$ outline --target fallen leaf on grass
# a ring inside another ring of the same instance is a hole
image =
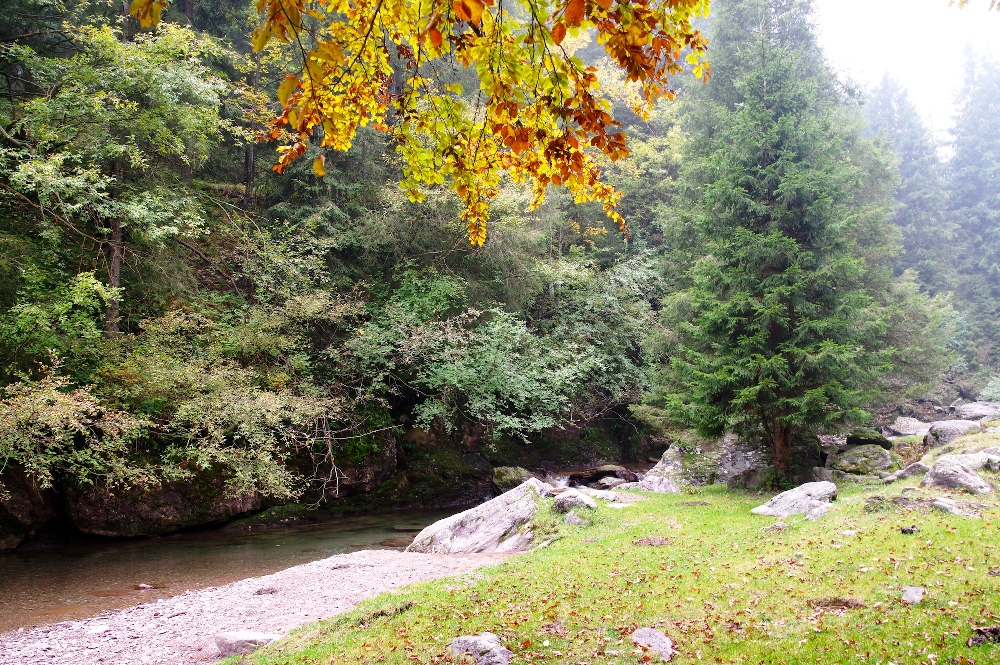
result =
[[[979,646],[988,642],[996,643],[1000,641],[1000,625],[987,627],[973,627],[973,631],[977,634],[967,641],[968,646]]]
[[[662,537],[648,537],[637,540],[633,543],[634,545],[645,546],[664,546],[671,543],[673,539]]]
[[[848,609],[858,609],[867,607],[864,603],[858,599],[846,597],[831,597],[829,598],[821,598],[811,599],[807,601],[810,606],[816,608],[841,610]]]

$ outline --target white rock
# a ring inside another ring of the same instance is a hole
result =
[[[929,431],[924,440],[925,444],[932,448],[946,444],[967,434],[980,432],[981,429],[979,421],[963,420],[949,420],[947,421],[938,421],[930,424]]]
[[[1000,457],[984,453],[963,455],[945,455],[937,459],[921,481],[921,486],[931,486],[964,490],[978,494],[987,494],[993,491],[991,484],[976,473],[977,470],[986,467],[996,468],[1000,467]]]
[[[888,484],[907,477],[914,475],[927,473],[931,468],[921,462],[914,462],[903,469],[888,476],[883,481]]]
[[[533,538],[529,525],[537,511],[539,495],[551,490],[551,486],[532,477],[515,488],[478,506],[432,524],[420,532],[406,551],[427,553],[456,554],[521,551],[526,550],[531,546]]]
[[[513,653],[502,645],[497,635],[487,632],[477,635],[456,637],[449,645],[449,649],[457,655],[469,654],[475,657],[477,665],[509,665]]]
[[[680,493],[680,487],[670,478],[660,476],[648,475],[639,483],[639,488],[655,493]]]
[[[221,656],[250,653],[260,646],[268,644],[281,638],[283,635],[244,630],[220,633],[215,636],[215,641]]]
[[[898,436],[925,436],[929,431],[930,425],[914,418],[906,417],[898,417],[888,428],[892,433]]]
[[[966,517],[977,517],[977,515],[973,513],[965,511],[959,507],[958,503],[950,499],[941,497],[933,501],[931,505],[936,508],[957,516]]]
[[[910,604],[916,604],[921,603],[926,592],[926,589],[922,587],[903,587],[901,599],[903,603]]]
[[[633,643],[647,650],[659,653],[661,661],[666,662],[670,660],[674,652],[672,641],[660,631],[649,627],[639,628],[633,632],[631,638]]]
[[[837,497],[837,489],[835,483],[824,481],[807,483],[777,495],[768,502],[751,510],[755,514],[784,518],[794,514],[809,514],[811,510],[818,516],[826,512],[829,508],[828,503]]]
[[[560,494],[556,498],[553,507],[557,512],[566,513],[576,508],[597,508],[596,500],[574,489],[568,491]]]

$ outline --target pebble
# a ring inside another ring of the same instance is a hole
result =
[[[901,599],[903,603],[910,604],[917,604],[921,603],[927,590],[922,587],[917,587],[909,586],[903,588]]]

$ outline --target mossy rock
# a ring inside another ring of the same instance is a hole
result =
[[[863,476],[876,475],[880,472],[889,472],[898,468],[899,464],[898,456],[894,456],[891,452],[878,445],[871,444],[853,447],[836,456],[829,466],[835,471],[840,471],[847,474]]]
[[[505,466],[494,468],[492,477],[493,482],[501,491],[506,491],[518,486],[530,478],[532,474],[522,467],[510,466]]]
[[[876,445],[886,450],[892,450],[893,444],[886,437],[876,430],[869,428],[861,428],[853,431],[846,437],[846,444],[849,446],[857,446]]]

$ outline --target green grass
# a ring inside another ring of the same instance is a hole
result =
[[[784,520],[790,527],[784,531],[761,531],[776,520],[748,513],[767,497],[729,492],[720,485],[692,494],[657,495],[623,510],[600,506],[588,527],[558,527],[554,543],[462,578],[415,585],[369,601],[347,614],[301,628],[286,639],[241,660],[245,663],[280,665],[343,663],[438,663],[458,659],[447,654],[447,644],[454,636],[490,630],[515,652],[514,663],[614,665],[642,664],[642,654],[634,651],[627,636],[636,626],[653,625],[668,634],[679,650],[674,663],[856,663],[903,664],[1000,663],[1000,645],[966,646],[972,626],[1000,624],[1000,575],[1000,540],[995,497],[954,497],[990,505],[979,519],[960,518],[930,509],[907,509],[890,503],[874,513],[865,510],[866,497],[873,494],[897,497],[904,482],[871,489],[846,484],[834,510],[818,521],[806,522],[799,516]],[[810,599],[855,598],[865,607],[846,610],[814,609]],[[908,607],[899,601],[902,586],[925,586],[929,592],[923,604]],[[669,539],[664,547],[634,544],[648,536]],[[903,536],[900,527],[916,524],[920,532]],[[845,530],[858,531],[855,537],[843,536]]]

